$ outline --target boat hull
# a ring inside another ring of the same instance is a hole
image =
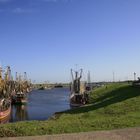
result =
[[[0,111],[0,123],[2,124],[8,122],[10,118],[11,110],[11,106],[10,104],[9,108],[3,111]]]
[[[74,103],[70,102],[70,107],[74,107],[72,108],[76,107],[80,107],[84,105],[79,103],[78,105],[78,103]]]
[[[13,99],[12,104],[16,104],[23,105],[27,103],[27,99]]]
[[[71,93],[70,100],[70,106],[73,107],[78,107],[82,106],[86,104],[88,99],[87,100],[87,96],[86,98],[87,94],[86,95],[85,97],[85,94],[79,94],[73,93],[72,95]]]

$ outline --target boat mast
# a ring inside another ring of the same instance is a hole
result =
[[[82,77],[83,70],[81,69],[80,69],[80,80]]]
[[[0,65],[0,80],[2,80],[2,67]]]
[[[11,70],[9,65],[7,68],[7,70],[5,74],[5,81],[10,81],[11,79]]]
[[[3,91],[3,84],[4,82],[2,76],[2,67],[0,65],[0,97]]]
[[[78,71],[75,71],[75,75],[74,84],[74,92],[76,93],[80,93],[80,80],[82,77],[82,69],[80,69],[80,76]],[[79,74],[79,78],[78,76]]]
[[[89,70],[88,72],[88,79],[87,80],[89,85],[91,83],[90,72]]]
[[[24,81],[27,81],[27,74],[28,73],[24,72]]]
[[[18,81],[18,73],[16,71],[15,79],[17,83]]]
[[[72,68],[71,70],[72,82],[74,79],[73,72]]]

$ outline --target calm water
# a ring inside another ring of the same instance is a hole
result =
[[[20,121],[29,120],[45,120],[52,116],[55,112],[63,111],[69,109],[70,109],[69,102],[69,89],[65,88],[54,88],[56,89],[46,90],[36,90],[29,93],[28,97],[28,101],[27,105],[21,105],[23,106],[16,105],[18,106],[12,106],[12,112],[10,122]]]

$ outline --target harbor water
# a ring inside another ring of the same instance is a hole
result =
[[[50,117],[56,112],[58,112],[70,109],[69,100],[69,89],[67,88],[53,88],[55,89],[41,90],[34,90],[30,93],[28,95],[28,103],[25,105],[14,105],[12,106],[12,110],[10,120],[10,122],[24,121],[27,120],[27,121],[32,120],[46,120]]]

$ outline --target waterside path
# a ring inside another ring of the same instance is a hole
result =
[[[79,133],[69,134],[53,135],[37,136],[21,137],[5,138],[1,138],[1,140],[139,140],[140,138],[140,128],[126,128],[128,129],[123,129],[107,131],[99,131],[89,132]]]

